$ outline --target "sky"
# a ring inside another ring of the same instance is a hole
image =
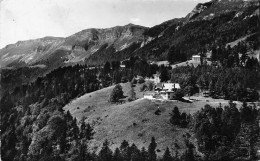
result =
[[[21,40],[35,39],[47,36],[66,37],[87,28],[107,28],[119,25],[125,25],[131,23],[148,27],[152,27],[153,26],[174,18],[184,17],[195,7],[197,3],[202,3],[210,0],[0,0],[0,49],[6,46],[6,45],[15,43]]]

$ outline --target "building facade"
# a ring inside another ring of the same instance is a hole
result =
[[[200,60],[200,55],[193,55],[192,58],[193,61],[199,62]]]
[[[167,100],[172,99],[175,93],[179,88],[180,90],[180,86],[179,83],[157,83],[155,87],[155,90],[162,98]]]

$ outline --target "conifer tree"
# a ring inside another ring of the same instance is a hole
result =
[[[113,89],[110,95],[109,101],[112,102],[118,102],[121,97],[122,99],[123,95],[122,86],[119,84],[117,84]]]
[[[110,72],[111,68],[111,66],[109,62],[106,62],[104,66],[104,73],[107,74]]]
[[[151,142],[148,148],[148,160],[151,161],[156,161],[157,157],[156,153],[155,149],[156,151],[157,143],[156,144],[155,139],[153,136],[151,139]]]
[[[90,159],[90,156],[88,150],[87,145],[84,141],[83,139],[79,144],[79,148],[78,152],[79,150],[78,159],[76,160],[83,161]]]
[[[115,161],[123,161],[122,155],[119,149],[120,148],[116,148],[113,155],[112,160]]]
[[[136,94],[132,85],[131,84],[130,94],[129,101],[133,101],[136,100]]]
[[[135,144],[132,144],[131,148],[130,146],[131,150],[131,161],[142,161],[141,158],[141,152],[140,151]]]
[[[164,67],[163,67],[160,74],[160,78],[161,82],[165,82],[169,80],[168,72],[166,68]]]
[[[179,110],[177,106],[176,105],[170,114],[171,115],[170,122],[174,125],[179,125],[180,123],[180,114]]]
[[[89,123],[86,124],[84,120],[81,121],[80,132],[80,138],[82,139],[91,140],[93,138],[94,132],[93,128],[91,127]]]
[[[75,117],[72,122],[72,136],[74,140],[78,140],[79,129],[77,125],[77,120]]]
[[[130,152],[131,148],[129,147],[129,143],[125,140],[124,139],[120,146],[121,153],[123,160],[130,160],[131,159],[131,155],[130,157],[131,154],[131,150]]]
[[[171,155],[168,147],[167,147],[163,156],[163,161],[172,161],[173,159]]]
[[[109,149],[109,144],[108,140],[105,140],[104,144],[103,142],[103,146],[100,152],[99,153],[99,159],[102,161],[112,161],[112,156],[113,158],[112,153],[112,152],[110,148]]]
[[[194,146],[190,143],[188,143],[188,145],[186,146],[188,146],[186,151],[185,152],[182,157],[183,157],[183,161],[195,161],[194,153],[193,150]]]
[[[124,139],[120,146],[120,149],[121,151],[126,149],[129,145],[129,143],[125,140]]]
[[[148,153],[144,147],[141,149],[141,152],[140,157],[142,161],[147,161],[148,159]]]

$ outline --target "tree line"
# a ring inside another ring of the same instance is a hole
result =
[[[207,105],[201,110],[195,113],[192,120],[191,125],[192,129],[194,132],[198,142],[198,149],[205,155],[201,158],[204,160],[220,160],[257,160],[257,150],[259,150],[260,142],[260,129],[259,125],[260,117],[260,113],[259,109],[257,110],[255,105],[247,105],[245,102],[239,110],[234,103],[230,102],[228,106],[214,108],[208,105]]]
[[[180,83],[182,88],[186,94],[191,94],[199,92],[199,89],[202,93],[204,91],[208,91],[210,96],[214,98],[223,98],[231,100],[246,101],[255,101],[259,100],[259,95],[257,91],[260,86],[259,79],[260,81],[260,76],[259,69],[248,69],[240,67],[236,67],[230,68],[218,66],[210,65],[201,65],[196,68],[192,66],[188,66],[175,68],[169,73],[168,73],[171,77],[171,81]]]
[[[193,160],[217,161],[230,160],[228,161],[237,160],[257,160],[258,156],[257,151],[259,150],[260,142],[260,129],[259,125],[260,117],[260,110],[256,108],[256,105],[248,105],[245,101],[239,110],[236,105],[236,104],[231,101],[228,103],[230,104],[223,107],[220,104],[219,107],[215,108],[209,105],[205,105],[205,107],[195,113],[196,114],[190,115],[179,111],[178,107],[174,107],[174,108],[170,114],[170,121],[174,127],[175,126],[182,128],[188,128],[194,136],[198,142],[190,147],[193,149],[194,154],[192,155]],[[195,146],[197,147],[197,151],[195,151]],[[201,154],[199,155],[198,150]]]

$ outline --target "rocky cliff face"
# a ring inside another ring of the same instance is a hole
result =
[[[212,0],[209,2],[203,3],[199,3],[186,17],[186,19],[187,21],[212,19],[213,18],[222,14],[234,11],[238,11],[242,9],[252,5],[257,5],[258,1],[256,0]]]
[[[91,55],[95,53],[102,45],[107,44],[109,46],[113,45],[117,52],[127,47],[131,44],[138,41],[142,41],[143,37],[143,32],[148,28],[132,24],[129,24],[125,26],[117,26],[112,28],[102,29],[87,29],[65,38],[46,37],[39,39],[24,41],[20,41],[14,44],[6,46],[6,47],[0,50],[0,63],[2,68],[9,66],[16,66],[31,65],[44,62],[47,60],[51,62],[50,58],[53,58],[53,54],[57,53],[57,51],[65,51],[60,55],[64,63],[76,62],[83,61]],[[56,60],[60,58],[55,57]]]
[[[201,4],[203,3],[196,4],[198,5],[186,16],[187,19],[190,20],[194,18],[200,14],[202,12],[208,8],[214,3],[212,2],[208,2],[206,3]]]
[[[13,66],[32,64],[38,61],[43,57],[48,55],[52,53],[64,42],[64,38],[46,37],[44,37],[44,38],[32,40],[24,41],[20,41],[14,44],[8,45],[4,48],[0,50],[0,67]]]

